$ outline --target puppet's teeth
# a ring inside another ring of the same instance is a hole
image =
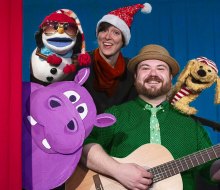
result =
[[[50,149],[51,149],[51,147],[46,139],[43,139],[42,144],[43,144],[45,148]]]
[[[31,116],[27,116],[27,118],[31,125],[33,126],[37,124],[37,121]]]

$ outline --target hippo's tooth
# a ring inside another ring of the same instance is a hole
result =
[[[45,148],[50,149],[51,149],[51,147],[46,139],[43,139],[42,144],[43,144]]]
[[[27,118],[31,125],[33,126],[37,124],[37,121],[31,116],[27,116]]]

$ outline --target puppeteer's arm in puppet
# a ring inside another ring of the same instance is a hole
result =
[[[195,108],[190,106],[189,104],[198,97],[201,92],[216,83],[215,102],[216,104],[220,104],[220,79],[218,75],[218,69],[215,63],[211,60],[204,57],[199,57],[189,61],[186,66],[180,74],[174,87],[173,90],[170,101],[176,109],[185,114],[194,116],[198,112]],[[220,160],[216,160],[212,165],[210,171],[210,175],[213,181],[220,181]]]

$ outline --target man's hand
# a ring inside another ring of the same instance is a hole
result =
[[[127,188],[133,190],[144,190],[149,189],[152,183],[152,178],[153,178],[152,174],[147,171],[142,167],[136,164],[130,163],[125,163],[127,164],[120,163],[119,166],[118,171],[121,171],[115,176],[114,176],[119,182]]]
[[[217,160],[214,162],[213,163],[210,169],[210,174],[213,181],[217,181],[220,182],[220,159],[218,160]]]

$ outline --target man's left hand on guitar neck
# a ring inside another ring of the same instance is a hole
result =
[[[213,181],[220,181],[220,160],[216,160],[212,165],[210,169],[210,174]]]

